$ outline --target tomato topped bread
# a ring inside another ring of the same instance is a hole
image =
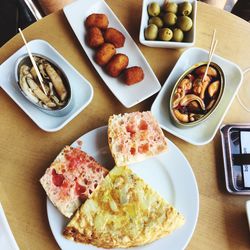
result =
[[[149,157],[154,156],[167,150],[167,141],[158,123],[155,119],[150,111],[145,112],[137,112],[114,115],[109,118],[108,127],[108,141],[111,152],[117,166],[121,166],[136,162],[141,161]]]
[[[95,161],[93,157],[82,151],[78,148],[73,148],[69,146],[65,146],[59,154],[40,180],[40,182],[45,190],[48,196],[54,205],[58,208],[61,213],[67,217],[71,217],[76,210],[82,203],[82,201],[86,200],[107,174],[108,170],[103,167]]]
[[[147,244],[169,234],[184,224],[184,218],[174,207],[169,204],[156,192],[140,178],[127,167],[123,166],[113,168],[93,193],[89,199],[78,209],[74,216],[66,227],[63,233],[66,238],[79,242],[90,244],[100,247],[109,248],[124,248]]]

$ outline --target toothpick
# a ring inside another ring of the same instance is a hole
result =
[[[205,73],[203,77],[202,82],[205,80],[208,70],[210,64],[215,50],[218,42],[218,40],[216,40],[212,49],[211,52],[207,65]]]
[[[43,83],[43,80],[38,68],[37,67],[36,63],[29,48],[25,38],[20,28],[18,29],[20,33],[25,45],[29,56],[33,66],[35,70],[39,81],[41,85],[42,89],[46,96],[47,94],[47,93]]]

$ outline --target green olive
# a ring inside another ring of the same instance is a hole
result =
[[[148,14],[151,16],[158,16],[160,13],[160,5],[158,3],[154,2],[152,4],[151,2],[148,6]]]
[[[164,6],[162,7],[165,12],[171,12],[175,14],[176,14],[178,9],[178,5],[176,3],[170,2],[166,2],[162,5]]]
[[[182,30],[178,28],[175,28],[173,32],[173,40],[177,42],[182,42],[184,37],[184,34]]]
[[[186,16],[180,16],[179,18],[178,16],[177,23],[177,27],[181,29],[182,31],[186,32],[190,30],[191,30],[191,29],[193,25],[192,19],[190,17]]]
[[[163,21],[166,26],[171,26],[175,25],[177,20],[177,16],[173,13],[169,12],[170,13],[166,13],[163,17]]]
[[[149,24],[147,28],[145,29],[144,34],[146,40],[155,40],[157,38],[158,32],[158,27],[154,24]]]
[[[152,17],[150,18],[148,23],[151,24],[155,24],[158,28],[162,28],[163,26],[163,22],[161,18],[159,17]]]
[[[170,41],[172,39],[173,35],[173,33],[171,29],[167,28],[163,28],[159,30],[159,39],[165,41]]]
[[[188,2],[184,2],[180,4],[179,7],[179,13],[184,16],[189,16],[191,14],[192,10],[192,4]]]

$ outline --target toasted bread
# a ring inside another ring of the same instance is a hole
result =
[[[51,201],[59,210],[63,215],[67,217],[71,217],[76,210],[90,195],[98,185],[104,178],[109,171],[103,167],[94,160],[94,158],[77,148],[73,148],[66,145],[59,154],[40,180],[40,182],[45,190],[48,196]]]
[[[108,127],[108,141],[111,152],[117,166],[121,166],[126,165],[144,160],[149,157],[157,155],[167,150],[167,140],[164,135],[158,123],[155,119],[150,111],[145,112],[137,112],[114,115],[109,118]]]

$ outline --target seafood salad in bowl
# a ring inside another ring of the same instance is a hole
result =
[[[72,97],[70,84],[66,75],[61,68],[48,58],[42,55],[38,54],[32,54],[43,81],[44,89],[42,87],[38,78],[35,68],[34,68],[28,55],[25,55],[18,59],[16,63],[15,74],[16,80],[18,83],[19,88],[23,95],[33,104],[41,110],[51,115],[58,116],[62,116],[68,114],[71,110],[73,105],[72,101]]]
[[[208,118],[211,113],[215,110],[222,96],[224,89],[224,74],[221,68],[215,63],[210,63],[205,78],[204,76],[207,66],[207,62],[202,62],[194,65],[181,75],[174,87],[170,99],[170,111],[172,119],[177,126],[184,126],[188,127],[196,125]]]

